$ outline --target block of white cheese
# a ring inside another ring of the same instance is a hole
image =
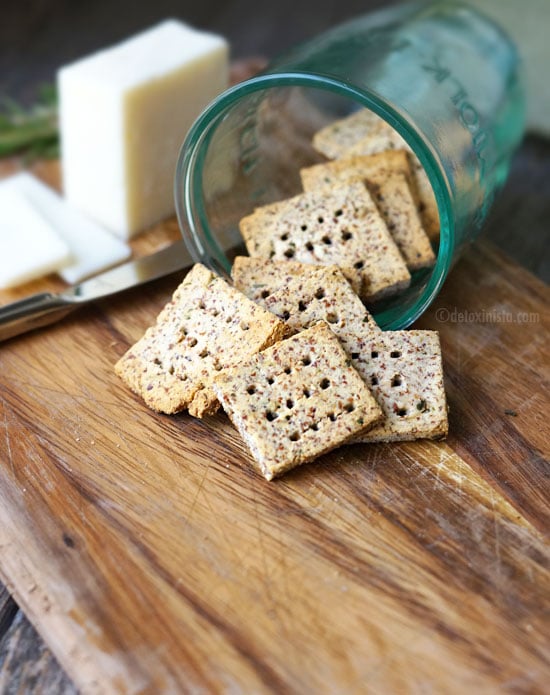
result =
[[[59,270],[60,276],[71,285],[123,261],[131,255],[131,250],[127,243],[115,237],[104,228],[83,214],[68,203],[52,189],[30,174],[22,172],[1,183],[0,186],[11,186],[23,194],[34,209],[50,226],[69,247],[72,259],[68,265]]]
[[[23,194],[16,187],[0,184],[0,288],[4,289],[19,285],[60,269],[72,260],[69,247],[31,205]]]
[[[127,238],[174,213],[173,187],[174,171],[179,149],[193,121],[210,101],[228,86],[228,47],[225,39],[208,33],[197,31],[176,20],[168,20],[120,44],[87,57],[61,69],[58,75],[63,182],[66,198],[73,205],[89,215],[123,238]]]

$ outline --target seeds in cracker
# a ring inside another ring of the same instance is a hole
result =
[[[267,261],[248,257],[236,257],[232,270],[232,276],[235,286],[251,299],[281,318],[293,333],[314,325],[322,320],[326,321],[335,333],[355,335],[364,332],[380,332],[374,320],[339,269],[334,266],[313,266],[296,262]]]
[[[214,389],[223,407],[244,439],[262,474],[270,480],[288,470],[318,457],[367,429],[380,419],[381,411],[361,378],[350,365],[348,357],[326,323],[320,322],[313,327],[275,345],[251,357],[236,367],[222,371],[214,378]]]
[[[267,309],[283,319],[292,331],[298,331],[324,319],[341,342],[356,369],[371,390],[385,415],[385,420],[360,437],[357,441],[393,441],[443,437],[447,432],[447,416],[439,339],[436,331],[406,331],[382,332],[358,299],[342,275],[336,269],[319,268],[303,265],[284,276],[279,264],[271,264],[253,259],[244,259],[238,263],[234,273],[235,284],[244,292]],[[252,285],[263,284],[265,289],[260,292]]]
[[[362,434],[354,441],[361,442],[379,442],[404,441],[423,438],[434,439],[444,438],[448,431],[447,407],[443,379],[443,372],[439,337],[437,331],[417,330],[383,332],[362,340],[359,357],[352,361],[355,367],[366,381],[386,416],[384,421],[367,433]]]
[[[410,271],[432,266],[435,262],[435,256],[430,241],[424,229],[407,181],[402,174],[394,174],[378,186],[371,193],[386,224]]]
[[[378,127],[382,119],[372,112],[367,109],[361,109],[344,118],[327,125],[316,133],[313,138],[313,145],[316,150],[330,159],[338,158],[345,150],[354,145],[357,141],[370,134]]]
[[[391,175],[400,174],[410,181],[411,167],[406,151],[398,150],[370,155],[354,155],[329,162],[314,165],[300,170],[300,174],[304,191],[310,191],[317,190],[359,179],[371,185],[380,185]]]
[[[435,258],[429,239],[423,228],[412,192],[409,186],[411,171],[407,154],[401,151],[364,156],[357,156],[317,165],[301,170],[302,183],[306,191],[316,190],[344,181],[362,180],[366,185],[406,263],[410,271],[433,265]]]
[[[313,271],[318,269],[331,268],[331,266],[314,266],[296,261],[272,261],[261,258],[256,258],[248,256],[236,256],[231,271],[232,283],[250,299],[255,302],[265,298],[282,287],[295,275],[300,275],[304,272],[304,268]]]
[[[426,173],[421,163],[405,141],[386,124],[385,128],[364,138],[342,153],[344,159],[357,156],[372,156],[386,153],[390,150],[408,152],[411,175],[409,179],[412,194],[418,209],[426,233],[433,242],[439,238],[439,217],[436,199]]]
[[[337,185],[328,190],[312,191],[258,209],[251,215],[240,220],[240,229],[249,253],[253,257],[275,260],[289,260],[318,265],[337,265],[365,301],[372,302],[406,288],[410,282],[410,275],[400,253],[365,186],[360,181]]]
[[[122,356],[115,366],[115,371],[135,393],[141,396],[147,405],[154,410],[170,414],[187,409],[191,415],[198,417],[215,412],[219,405],[211,385],[213,376],[222,369],[239,363],[243,359],[281,339],[286,331],[283,322],[253,302],[202,265],[196,264],[188,274],[158,317],[155,325],[148,329],[142,338]]]
[[[430,240],[435,241],[439,238],[439,217],[437,203],[429,180],[420,162],[407,143],[388,123],[367,109],[363,109],[333,123],[316,133],[313,138],[313,147],[330,159],[347,158],[358,155],[370,155],[393,150],[403,150],[408,152],[411,161],[412,177],[411,185],[413,197],[417,198],[418,207],[424,229]]]

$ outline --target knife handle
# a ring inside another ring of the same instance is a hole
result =
[[[63,296],[50,293],[39,293],[0,308],[0,342],[36,328],[58,321],[76,308],[79,304],[72,302]]]

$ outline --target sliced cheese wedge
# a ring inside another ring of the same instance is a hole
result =
[[[78,211],[52,189],[30,174],[24,172],[11,177],[8,182],[24,195],[32,206],[57,233],[69,247],[72,255],[72,262],[58,272],[67,283],[73,284],[123,261],[131,255],[131,249],[126,243],[112,236],[107,230]]]
[[[19,285],[60,269],[72,261],[69,246],[57,235],[55,231],[40,215],[22,193],[15,186],[2,184],[0,188],[0,288],[4,289]]]

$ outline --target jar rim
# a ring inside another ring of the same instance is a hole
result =
[[[219,272],[228,273],[230,268],[227,259],[212,252],[211,240],[216,236],[209,227],[203,199],[201,173],[209,142],[219,123],[226,113],[243,97],[269,88],[303,86],[327,91],[349,98],[377,114],[399,133],[411,148],[423,166],[433,190],[437,204],[440,224],[440,236],[437,257],[427,282],[417,298],[396,317],[395,308],[375,315],[375,319],[384,330],[397,330],[407,327],[420,317],[436,297],[449,271],[455,247],[455,222],[452,212],[450,186],[443,167],[431,145],[406,115],[383,97],[374,91],[353,86],[346,82],[327,75],[302,71],[287,71],[271,73],[262,73],[232,87],[221,94],[202,112],[189,131],[180,150],[177,163],[174,184],[175,205],[180,229],[189,251],[195,262],[200,262]]]

